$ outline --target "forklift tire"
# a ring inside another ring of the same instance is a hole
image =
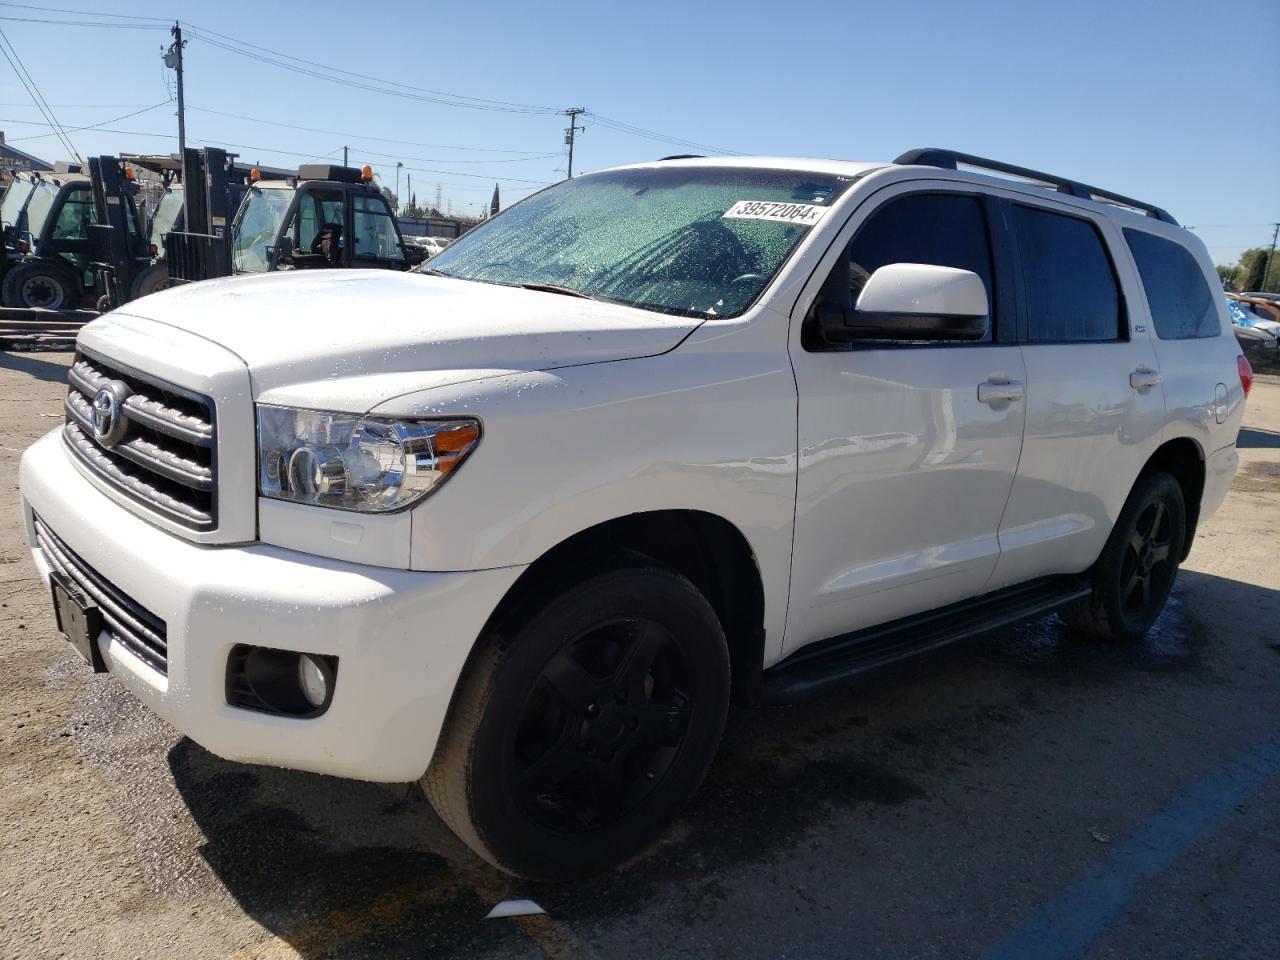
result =
[[[133,282],[130,294],[130,299],[135,300],[169,287],[169,276],[167,262],[159,261],[139,273]]]
[[[40,308],[55,310],[73,309],[79,307],[81,296],[79,284],[69,271],[55,264],[39,261],[29,261],[15,266],[5,275],[0,295],[4,305],[9,307]]]

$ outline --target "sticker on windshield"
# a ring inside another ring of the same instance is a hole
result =
[[[729,219],[750,219],[799,224],[809,226],[818,222],[829,208],[810,204],[745,200],[736,202],[722,217]]]

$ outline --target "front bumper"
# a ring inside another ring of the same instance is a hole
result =
[[[21,458],[20,487],[29,540],[34,544],[33,511],[71,549],[122,592],[164,620],[167,626],[167,675],[151,667],[104,631],[97,640],[110,672],[157,714],[210,751],[229,760],[268,764],[373,781],[400,782],[416,779],[426,770],[467,657],[487,618],[523,570],[522,566],[460,573],[426,573],[353,564],[264,545],[221,547],[199,545],[155,528],[106,496],[72,467],[56,430],[33,445]],[[339,667],[330,708],[318,718],[302,719],[253,712],[227,705],[225,687],[228,654],[239,643],[338,656]],[[39,548],[33,547],[34,562],[47,581],[51,566]]]

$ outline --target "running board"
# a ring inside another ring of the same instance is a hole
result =
[[[783,702],[803,697],[861,673],[965,639],[1048,613],[1067,603],[1090,594],[1090,586],[1082,577],[1050,577],[994,592],[924,613],[808,645],[764,672],[764,689],[766,701]]]

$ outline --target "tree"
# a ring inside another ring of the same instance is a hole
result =
[[[384,186],[379,189],[393,213],[399,209],[398,199],[396,195],[390,188]]]
[[[1269,247],[1250,248],[1241,253],[1234,271],[1230,274],[1231,288],[1237,291],[1280,292],[1280,250],[1272,258],[1268,269],[1267,264]],[[1219,267],[1220,276],[1233,268]],[[1265,269],[1266,277],[1262,276]]]

